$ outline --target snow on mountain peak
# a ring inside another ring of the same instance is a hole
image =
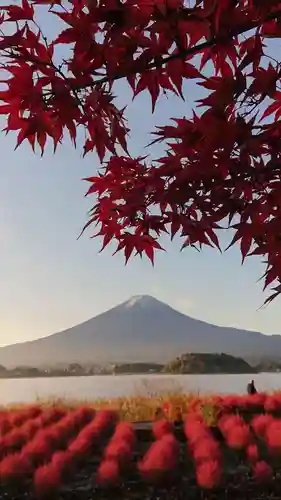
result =
[[[126,308],[130,308],[135,306],[138,305],[143,307],[150,306],[157,301],[156,299],[148,295],[136,295],[132,297],[127,301],[126,301],[124,305]]]

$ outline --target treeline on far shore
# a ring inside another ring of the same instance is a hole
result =
[[[52,377],[82,376],[105,375],[148,374],[158,373],[179,374],[237,374],[267,372],[279,372],[281,369],[281,360],[272,360],[268,359],[253,363],[237,357],[222,353],[218,354],[210,353],[186,353],[165,364],[141,362],[128,363],[109,363],[104,365],[71,363],[67,365],[48,367],[33,367],[23,366],[8,368],[0,365],[0,378],[29,378]]]

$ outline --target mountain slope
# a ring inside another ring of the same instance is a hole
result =
[[[140,361],[164,363],[185,352],[222,352],[238,356],[262,356],[281,355],[281,336],[277,335],[267,336],[260,333],[212,325],[185,315],[152,297],[144,295],[133,297],[127,301],[83,323],[63,331],[35,341],[12,345],[0,348],[0,363],[8,367],[18,365],[26,365],[39,366],[43,364],[48,364],[77,362],[82,363],[91,362],[95,363],[118,362],[136,362]]]

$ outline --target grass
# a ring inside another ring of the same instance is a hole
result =
[[[92,401],[88,400],[76,400],[64,398],[37,399],[36,404],[46,408],[49,407],[57,407],[71,409],[83,406],[93,407],[97,410],[113,410],[117,412],[121,420],[133,422],[154,420],[157,410],[165,408],[167,416],[172,419],[176,419],[179,414],[184,415],[196,404],[200,401],[207,421],[214,417],[214,406],[211,401],[210,396],[202,397],[195,394],[186,394],[164,393],[159,395],[137,396],[108,399],[100,399]],[[13,404],[1,408],[1,410],[14,411],[18,411],[30,405],[22,404]]]
[[[37,398],[35,404],[44,407],[57,407],[70,409],[74,409],[83,406],[93,407],[97,410],[112,410],[117,412],[121,420],[133,422],[154,420],[156,415],[157,410],[165,408],[167,418],[174,420],[180,415],[184,417],[189,412],[199,406],[204,417],[205,422],[211,425],[216,425],[218,414],[218,408],[215,402],[216,395],[190,392],[184,393],[182,389],[178,384],[173,382],[169,387],[165,386],[160,386],[149,380],[144,379],[139,386],[135,388],[135,393],[132,397],[106,398],[102,398],[94,400],[83,399],[75,399],[52,397],[45,399]],[[13,404],[8,406],[0,407],[0,410],[14,411],[21,410],[31,404]]]
[[[135,395],[130,397],[108,398],[102,398],[94,400],[87,400],[52,397],[45,399],[37,398],[36,403],[44,407],[59,407],[72,409],[83,406],[93,407],[98,410],[113,410],[117,412],[122,420],[134,422],[150,420],[154,420],[157,409],[162,408],[164,403],[170,407],[169,418],[176,418],[176,413],[187,413],[188,407],[194,403],[199,397],[199,393],[189,393],[185,394],[180,386],[176,382],[168,380],[168,384],[160,385],[152,381],[144,379],[135,388]],[[1,408],[1,410],[20,410],[29,405],[23,404],[11,404]],[[203,398],[211,400],[209,395]],[[202,394],[199,399],[203,399]]]

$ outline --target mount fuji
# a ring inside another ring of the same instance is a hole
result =
[[[54,365],[58,363],[82,363],[147,362],[165,363],[186,352],[226,353],[241,357],[248,356],[258,357],[273,356],[281,356],[281,335],[265,335],[261,333],[233,328],[216,326],[187,316],[177,311],[171,307],[148,295],[140,295],[131,298],[125,302],[93,318],[78,325],[55,334],[34,341],[11,345],[0,348],[0,363],[7,367]]]

